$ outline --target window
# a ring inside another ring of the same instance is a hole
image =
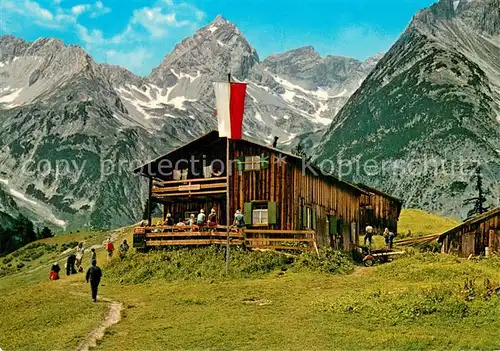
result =
[[[245,203],[244,208],[245,223],[248,225],[263,226],[278,224],[278,207],[276,202],[257,201]]]
[[[261,168],[261,157],[259,156],[245,156],[245,171],[260,170]]]
[[[314,210],[310,207],[306,206],[302,206],[302,224],[304,228],[312,229],[315,230],[316,228],[316,214]]]
[[[267,225],[268,223],[268,211],[267,207],[265,208],[255,208],[252,212],[252,220],[253,218],[252,224],[255,225]]]

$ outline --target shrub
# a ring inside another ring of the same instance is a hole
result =
[[[7,264],[12,261],[13,258],[11,257],[6,257],[3,259],[3,263],[6,264]]]
[[[154,250],[145,254],[137,253],[130,253],[121,258],[113,259],[109,266],[107,275],[113,279],[125,283],[140,283],[155,279],[174,280],[246,278],[263,276],[277,270],[285,271],[291,269],[296,271],[309,270],[326,273],[347,273],[355,267],[348,254],[324,249],[320,251],[320,258],[314,253],[306,253],[298,256],[272,251],[263,252],[255,251],[246,251],[240,248],[233,248],[230,252],[230,273],[226,275],[225,266],[225,248],[212,247]]]
[[[355,266],[349,254],[340,251],[336,251],[330,248],[319,248],[319,256],[314,252],[308,252],[299,256],[293,268],[300,270],[310,270],[333,274],[342,274],[347,273],[353,270]]]

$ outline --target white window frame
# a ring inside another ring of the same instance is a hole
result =
[[[247,171],[256,171],[261,170],[261,157],[259,156],[245,156],[244,166],[244,170]]]
[[[312,229],[313,213],[313,211],[311,207],[306,207],[306,228]]]
[[[252,210],[252,224],[255,225],[268,225],[269,223],[268,208],[256,208]]]

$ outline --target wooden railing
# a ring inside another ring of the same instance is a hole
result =
[[[189,179],[185,180],[167,181],[161,182],[157,181],[153,182],[152,196],[156,198],[162,198],[180,196],[209,195],[226,193],[227,181],[227,177],[213,177],[211,178]]]
[[[311,230],[270,230],[248,229],[244,229],[243,233],[245,237],[245,242],[247,247],[253,249],[287,250],[308,251],[317,251],[315,232]]]
[[[140,227],[134,228],[134,247],[157,246],[176,246],[211,245],[216,244],[221,245],[227,243],[227,226],[220,225],[212,227],[200,227],[195,225],[193,226],[160,226]],[[244,243],[244,235],[239,231],[230,229],[229,236],[230,244],[236,245],[240,245]]]
[[[159,246],[178,246],[211,245],[215,244],[220,245],[227,244],[227,226],[219,225],[214,227],[185,226],[181,227],[173,226],[158,226],[138,227],[134,229],[134,247]],[[250,249],[281,250],[302,251],[317,251],[315,232],[311,230],[279,230],[239,229],[232,227],[229,232],[230,245],[243,245]]]

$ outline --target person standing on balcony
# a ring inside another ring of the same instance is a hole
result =
[[[172,226],[174,225],[174,221],[171,214],[169,213],[167,213],[166,218],[166,220],[164,224],[168,226]]]
[[[198,226],[200,231],[203,231],[204,228],[203,228],[206,224],[206,216],[203,209],[200,209],[200,211],[197,217],[197,221],[196,222]]]
[[[214,206],[211,210],[210,214],[208,216],[208,225],[213,228],[217,226],[217,216],[215,207]]]
[[[236,211],[234,217],[234,226],[238,227],[239,228],[245,227],[244,216],[239,209],[237,210]]]
[[[197,217],[197,224],[200,225],[204,224],[205,222],[206,216],[203,209],[200,209],[200,211]]]

